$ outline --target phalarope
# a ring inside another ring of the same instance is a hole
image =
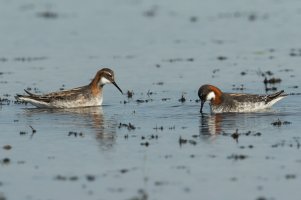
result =
[[[210,101],[211,111],[215,113],[230,112],[252,112],[268,108],[286,96],[283,90],[269,95],[246,94],[242,93],[224,93],[218,88],[212,85],[204,85],[199,88],[198,93],[201,103],[200,113],[202,113],[203,106],[206,101]]]
[[[80,87],[69,90],[67,90],[40,95],[34,94],[26,90],[24,90],[28,95],[17,95],[14,97],[18,100],[27,102],[32,104],[37,107],[42,108],[72,108],[79,107],[100,106],[103,101],[103,86],[108,83],[112,83],[123,95],[122,91],[116,83],[114,77],[114,73],[111,69],[107,68],[103,68],[97,72],[91,83],[85,86]]]

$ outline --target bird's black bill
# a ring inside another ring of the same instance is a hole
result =
[[[200,113],[202,113],[202,111],[205,101],[201,101],[201,104]]]
[[[123,92],[122,91],[116,83],[117,82],[112,82],[112,83],[123,95]]]

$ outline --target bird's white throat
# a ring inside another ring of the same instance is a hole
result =
[[[103,84],[111,83],[111,81],[104,77],[102,77],[100,81],[100,85],[105,85]]]
[[[208,93],[206,99],[206,101],[210,101],[214,99],[215,99],[215,93],[212,91]]]

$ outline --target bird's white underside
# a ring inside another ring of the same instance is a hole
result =
[[[54,101],[49,103],[41,101],[39,101],[26,97],[21,97],[18,99],[29,103],[30,103],[35,106],[41,108],[71,108],[82,107],[101,106],[103,101],[103,97],[101,94],[99,97],[91,99],[88,101],[83,102],[82,100],[77,100],[69,101],[71,100],[66,101],[62,100]]]

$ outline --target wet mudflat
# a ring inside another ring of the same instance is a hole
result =
[[[300,37],[301,3],[297,1],[194,1],[188,2],[176,1],[94,1],[89,4],[71,1],[47,1],[39,3],[29,0],[25,1],[0,1],[0,128],[0,199],[179,199],[246,199],[255,200],[300,199],[301,167],[301,148],[300,66],[301,56]],[[101,67],[110,67],[115,71],[116,81],[126,94],[122,96],[114,86],[106,85],[104,89],[104,106],[91,108],[54,110],[40,109],[14,101],[14,95],[26,89],[36,93],[44,93],[86,85]],[[211,114],[207,103],[204,109],[205,115],[199,115],[200,104],[197,95],[199,85],[212,83],[227,92],[268,93],[283,89],[290,95],[270,109],[262,112],[234,114]]]

